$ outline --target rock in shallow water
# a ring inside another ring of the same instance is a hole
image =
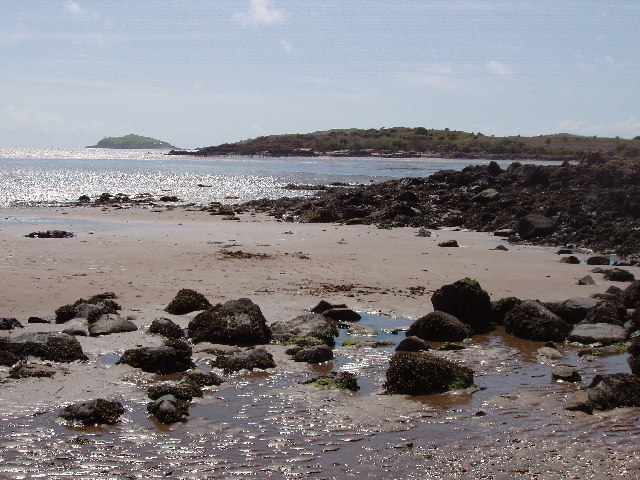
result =
[[[167,340],[163,346],[155,347],[144,347],[126,350],[116,364],[126,364],[150,373],[167,374],[185,371],[193,367],[193,363],[191,357],[192,351],[190,346],[178,340]]]
[[[576,325],[570,333],[568,339],[569,341],[587,344],[595,343],[597,342],[606,345],[625,341],[627,337],[627,332],[623,327],[604,323],[596,323],[594,324],[582,324]]]
[[[171,424],[186,421],[189,414],[188,409],[187,402],[176,399],[173,395],[165,395],[152,402],[147,405],[147,410],[150,414],[154,415],[157,420],[165,424]]]
[[[212,362],[212,366],[223,369],[226,372],[233,372],[245,369],[249,370],[275,368],[275,363],[272,355],[263,348],[257,348],[230,355],[218,355],[216,359]]]
[[[473,331],[470,326],[462,322],[452,315],[441,311],[434,311],[416,320],[409,328],[406,333],[407,336],[415,336],[428,341],[439,341],[452,342],[461,341],[473,335]]]
[[[59,416],[67,420],[79,422],[86,426],[101,424],[113,424],[117,422],[120,416],[124,414],[125,410],[123,406],[120,402],[100,399],[90,401],[77,403],[66,407],[62,410]]]
[[[270,328],[274,339],[280,341],[288,341],[299,338],[315,338],[320,340],[330,346],[335,345],[335,338],[339,333],[336,324],[328,318],[323,315],[315,313],[310,313],[301,315],[289,320],[283,320],[273,323]]]
[[[538,302],[528,300],[523,302],[510,311],[505,317],[504,323],[507,332],[521,338],[540,341],[563,341],[566,337],[570,330],[570,326],[565,321]]]
[[[490,298],[487,292],[481,288],[480,284],[475,280],[466,278],[444,286],[434,292],[431,299],[434,310],[444,312],[452,315],[462,322],[470,326],[476,333],[488,331],[491,319],[492,309]]]

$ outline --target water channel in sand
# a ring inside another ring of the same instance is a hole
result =
[[[630,465],[640,428],[633,408],[593,417],[569,415],[562,410],[562,401],[576,386],[551,381],[551,361],[540,358],[536,351],[543,344],[509,337],[501,330],[472,338],[464,350],[435,353],[474,368],[477,391],[418,397],[382,395],[381,387],[392,348],[340,347],[342,340],[352,337],[341,331],[333,362],[300,370],[286,365],[271,372],[237,373],[192,403],[188,422],[171,426],[160,425],[147,416],[141,394],[123,402],[128,412],[121,423],[113,427],[80,428],[66,426],[57,419],[58,411],[20,412],[19,407],[3,417],[0,428],[0,478],[22,479],[33,478],[133,479],[148,478],[467,478],[487,472],[487,478],[604,478],[585,476],[585,462],[607,462],[617,476],[626,469],[637,472],[638,465]],[[586,385],[596,373],[627,372],[626,354],[597,358],[577,357],[577,347],[566,346],[558,363],[578,366]],[[356,393],[316,388],[299,382],[332,370],[347,370],[356,373],[361,390]],[[409,325],[411,321],[364,313],[360,323],[378,330],[377,340],[399,341],[405,336],[388,331]],[[132,375],[124,380],[142,393],[150,383],[167,378]],[[116,355],[91,357],[90,362],[115,363]],[[284,357],[284,346],[268,346],[277,360]],[[207,361],[199,360],[199,368],[208,369]]]

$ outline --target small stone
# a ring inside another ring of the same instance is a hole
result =
[[[589,275],[587,275],[578,280],[577,284],[580,285],[596,285],[596,283],[594,279]]]
[[[556,348],[548,347],[542,347],[537,350],[537,353],[541,355],[550,359],[555,359],[562,358],[563,354],[558,350]]]
[[[447,240],[449,241],[445,241],[438,244],[438,247],[459,247],[458,242],[455,240]]]
[[[568,366],[561,365],[555,366],[552,370],[552,379],[556,380],[560,380],[568,382],[578,382],[582,380],[582,378],[576,368]]]

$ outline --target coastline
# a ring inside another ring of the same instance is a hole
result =
[[[332,363],[353,369],[365,387],[363,392],[350,394],[300,385],[300,381],[331,369],[332,365],[315,366],[290,360],[284,346],[268,345],[278,367],[265,373],[238,373],[194,402],[188,422],[171,427],[152,422],[145,413],[146,389],[161,378],[126,365],[112,365],[127,347],[160,345],[161,339],[145,332],[152,320],[165,315],[185,327],[194,314],[171,316],[162,310],[182,287],[203,293],[213,304],[247,296],[260,307],[269,324],[305,313],[321,299],[345,304],[359,312],[377,312],[409,322],[433,310],[430,300],[432,291],[464,277],[475,278],[494,300],[509,296],[555,301],[601,293],[615,283],[596,275],[597,285],[577,285],[577,280],[590,272],[593,266],[562,264],[554,248],[508,244],[491,234],[453,229],[434,230],[431,238],[419,237],[415,228],[378,229],[369,225],[302,224],[279,221],[263,214],[247,212],[233,220],[186,208],[69,207],[0,209],[1,287],[2,316],[15,316],[26,328],[0,332],[3,337],[83,325],[78,318],[64,325],[26,323],[28,316],[50,318],[57,307],[105,291],[114,291],[125,315],[131,316],[139,331],[98,337],[78,337],[90,361],[63,364],[54,378],[10,380],[2,366],[2,416],[9,420],[4,429],[5,474],[28,467],[18,447],[20,439],[29,438],[40,460],[30,467],[35,472],[71,478],[79,469],[96,479],[107,464],[114,475],[124,475],[135,457],[139,474],[170,473],[178,478],[243,478],[248,473],[257,478],[293,474],[311,477],[385,474],[398,476],[428,472],[448,478],[505,474],[534,479],[571,478],[638,470],[640,464],[629,436],[638,432],[638,409],[624,408],[591,416],[561,409],[575,385],[551,383],[548,377],[553,362],[539,358],[534,351],[544,343],[520,341],[501,332],[473,337],[465,351],[448,353],[452,359],[472,367],[482,391],[417,398],[379,394],[387,353],[376,349],[336,348],[343,359]],[[120,426],[95,428],[66,427],[55,417],[63,405],[100,396],[122,400],[129,410]],[[627,367],[623,356],[580,363],[587,376]],[[24,238],[29,232],[56,229],[73,232],[75,237],[60,239]],[[193,360],[204,366],[211,356],[196,346]],[[564,362],[578,361],[575,347],[563,346]],[[437,247],[445,240],[456,240],[461,248]],[[103,462],[90,462],[97,451],[111,457]],[[219,448],[202,450],[198,446],[203,438]],[[168,458],[157,458],[158,449],[172,452]],[[507,245],[508,251],[493,250],[498,245]],[[40,434],[49,427],[49,438]]]

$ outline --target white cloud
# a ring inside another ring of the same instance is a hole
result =
[[[99,16],[98,12],[94,10],[86,9],[80,5],[80,3],[74,0],[68,0],[65,6],[66,10],[72,15],[78,17],[84,17],[88,16],[96,18]]]
[[[282,39],[280,40],[280,44],[286,53],[290,54],[293,50],[293,48],[286,40]]]
[[[492,74],[500,76],[504,76],[508,75],[512,73],[506,65],[498,61],[494,60],[490,60],[486,65],[487,70]]]
[[[284,16],[283,12],[272,8],[270,0],[250,0],[249,10],[246,12],[236,12],[233,18],[243,26],[258,25],[269,25],[281,22],[284,20]]]

